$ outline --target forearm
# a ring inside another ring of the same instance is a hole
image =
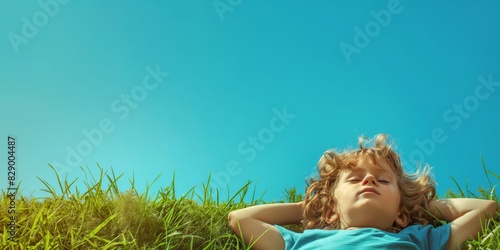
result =
[[[498,208],[498,203],[494,201],[477,199],[463,198],[456,199],[433,200],[430,204],[430,212],[439,219],[442,219],[450,223],[451,231],[447,249],[459,249],[462,243],[470,239],[477,239],[478,233],[482,233],[487,219],[492,217],[496,217],[496,211]]]
[[[248,245],[252,245],[252,249],[284,249],[285,243],[278,230],[274,225],[276,224],[280,225],[293,224],[299,223],[302,219],[302,203],[280,203],[278,204],[270,204],[253,206],[234,211],[229,213],[228,218],[229,225],[231,228],[238,236],[243,238]]]
[[[302,219],[302,203],[300,202],[298,203],[282,203],[259,205],[245,208],[241,209],[231,212],[229,216],[230,220],[235,219],[239,220],[252,219],[262,221],[272,225],[277,224],[279,225],[294,224],[300,223]]]
[[[451,222],[460,217],[470,212],[471,212],[477,215],[478,219],[482,219],[482,222],[487,217],[495,216],[498,205],[495,201],[478,199],[468,198],[455,198],[453,199],[446,199],[434,200],[429,204],[429,208],[432,215],[439,219]]]

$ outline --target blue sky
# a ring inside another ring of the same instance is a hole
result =
[[[129,189],[127,178],[134,176],[137,188],[141,190],[161,173],[152,190],[168,186],[175,171],[177,190],[182,193],[194,186],[200,187],[212,172],[213,183],[223,194],[236,191],[249,180],[254,181],[258,194],[265,191],[265,200],[283,199],[285,189],[296,186],[303,191],[305,178],[314,173],[316,163],[326,149],[354,148],[360,135],[390,134],[396,143],[407,170],[414,171],[416,161],[429,163],[433,168],[440,195],[455,187],[450,176],[471,190],[488,185],[480,160],[481,153],[489,170],[500,173],[499,139],[500,67],[499,4],[494,1],[469,2],[379,1],[346,2],[302,1],[296,2],[268,1],[261,3],[253,1],[142,1],[116,2],[44,0],[38,2],[0,3],[0,67],[0,138],[6,146],[9,134],[16,138],[16,182],[21,181],[24,195],[43,196],[41,178],[57,186],[50,163],[62,177],[84,180],[85,176],[79,167],[86,166],[96,174],[97,163],[106,170],[124,174],[121,184],[122,189]],[[6,188],[8,170],[4,167],[0,174],[2,188]],[[7,163],[6,147],[0,150],[0,159]]]

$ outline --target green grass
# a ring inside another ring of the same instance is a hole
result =
[[[47,197],[41,198],[30,198],[19,194],[16,198],[16,218],[17,228],[15,242],[10,241],[7,226],[10,221],[8,210],[10,199],[6,192],[2,190],[2,200],[0,204],[0,225],[3,225],[0,236],[2,246],[6,249],[218,249],[249,249],[227,226],[227,214],[233,210],[253,205],[266,203],[261,197],[257,197],[249,182],[233,194],[222,200],[218,191],[210,189],[210,178],[202,186],[203,193],[199,194],[193,188],[181,196],[176,196],[175,187],[175,175],[170,184],[155,195],[150,195],[148,185],[145,192],[140,194],[136,190],[134,180],[129,180],[131,188],[121,193],[117,183],[123,174],[117,176],[112,169],[109,173],[99,166],[95,177],[89,169],[81,168],[88,181],[83,181],[86,188],[82,191],[76,187],[77,179],[71,181],[61,180],[54,168],[50,165],[57,178],[57,184],[52,184],[40,179]],[[478,240],[469,242],[469,249],[500,249],[500,221],[489,221]],[[488,187],[479,189],[477,194],[469,191],[467,183],[464,190],[454,179],[459,191],[459,195],[448,190],[446,197],[473,197],[499,201],[489,176],[500,181],[500,176],[486,169],[483,161],[483,166],[488,182]],[[302,196],[295,188],[285,190],[286,198],[283,202],[294,202],[302,200]],[[299,230],[299,225],[290,225],[291,230]]]

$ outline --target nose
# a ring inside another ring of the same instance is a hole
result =
[[[370,184],[375,185],[377,184],[376,178],[372,175],[371,174],[367,174],[363,180],[362,181],[362,185],[366,185]]]

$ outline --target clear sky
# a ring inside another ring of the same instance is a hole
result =
[[[479,158],[482,153],[487,167],[499,175],[500,108],[500,4],[495,1],[466,2],[446,1],[433,2],[421,1],[269,1],[261,2],[242,0],[190,1],[98,1],[43,0],[25,2],[1,1],[0,6],[0,135],[1,188],[7,189],[8,136],[16,137],[16,182],[21,181],[24,195],[43,196],[41,178],[56,186],[55,176],[48,164],[53,165],[61,177],[86,179],[79,166],[86,166],[97,174],[97,163],[106,170],[124,174],[120,185],[123,190],[129,188],[127,178],[134,176],[137,188],[141,190],[161,174],[152,191],[169,185],[174,172],[178,192],[182,193],[196,185],[199,190],[212,172],[212,187],[220,189],[222,194],[233,193],[249,180],[255,183],[258,195],[266,190],[264,198],[270,201],[283,198],[285,189],[295,186],[303,191],[305,178],[314,173],[317,161],[326,149],[354,148],[360,135],[390,134],[396,143],[407,170],[414,171],[417,161],[432,165],[440,195],[449,189],[457,190],[450,176],[474,192],[478,186],[489,187]],[[493,185],[500,181],[492,177]]]

